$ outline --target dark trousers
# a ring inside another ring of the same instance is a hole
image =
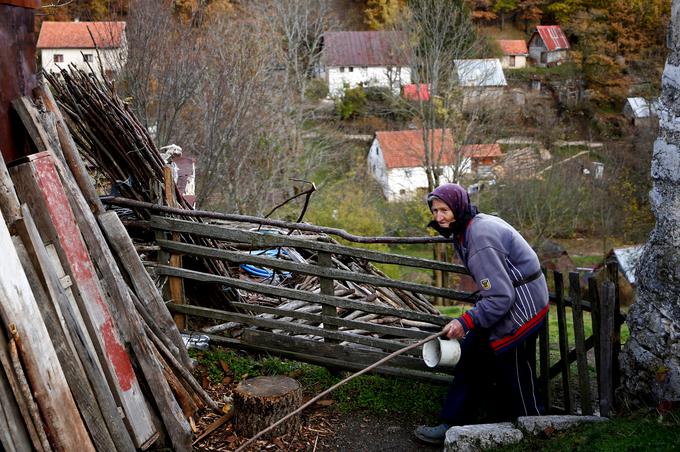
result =
[[[453,373],[454,378],[449,387],[440,415],[441,420],[450,425],[463,425],[482,422],[512,421],[518,417],[543,414],[544,410],[539,393],[534,370],[535,357],[536,332],[512,349],[496,355],[489,345],[488,336],[484,330],[471,330],[461,342],[461,358]]]

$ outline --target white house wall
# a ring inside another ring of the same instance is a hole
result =
[[[50,72],[59,72],[63,69],[67,68],[72,64],[78,68],[86,72],[90,72],[88,65],[84,60],[83,54],[92,55],[92,61],[89,65],[97,75],[100,67],[96,49],[89,49],[41,49],[42,68]],[[125,54],[123,49],[100,49],[99,53],[101,57],[102,68],[106,71],[111,71],[116,72],[125,61]],[[54,55],[63,55],[63,62],[54,63]]]
[[[510,65],[511,56],[505,55],[501,60],[502,68],[507,69],[513,69],[524,68],[526,67],[527,57],[524,55],[515,55],[515,65],[513,66]]]
[[[378,143],[378,140],[374,138],[373,142],[368,154],[367,161],[369,170],[373,176],[381,186],[386,199],[388,196],[389,189],[388,180],[388,173],[384,159]]]
[[[326,68],[326,76],[328,81],[329,93],[333,96],[342,94],[345,83],[351,88],[353,88],[361,84],[368,86],[391,87],[397,94],[402,85],[411,83],[411,72],[409,68],[392,67],[389,71],[387,67],[351,67],[347,66],[342,68],[338,67],[330,67]]]

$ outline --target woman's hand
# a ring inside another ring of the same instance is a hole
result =
[[[450,339],[462,339],[465,335],[465,331],[460,321],[456,319],[454,319],[445,326],[445,328],[447,331],[446,336]]]

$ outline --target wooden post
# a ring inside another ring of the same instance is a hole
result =
[[[558,322],[558,332],[562,380],[564,404],[564,409],[566,413],[573,414],[572,394],[570,388],[570,370],[568,357],[569,353],[568,334],[566,322],[565,302],[563,296],[563,278],[560,272],[554,271],[555,294]]]
[[[546,413],[550,411],[552,403],[551,393],[550,376],[549,372],[550,366],[550,354],[549,349],[550,345],[549,320],[550,312],[548,311],[545,316],[544,323],[539,332],[539,346],[540,380],[540,386]]]
[[[166,206],[175,207],[176,203],[175,196],[175,189],[171,166],[164,166],[164,190]],[[185,304],[184,287],[182,278],[172,277],[168,277],[168,281],[171,299],[174,304]],[[177,326],[181,330],[187,330],[187,319],[186,315],[180,314],[174,314],[174,320]],[[169,265],[178,268],[182,268],[182,255],[175,253],[171,253],[169,257]],[[174,241],[180,241],[180,234],[172,232],[171,239]]]
[[[589,415],[593,413],[591,400],[590,387],[587,358],[585,346],[585,338],[583,316],[583,310],[581,305],[580,280],[579,272],[569,272],[570,290],[570,296],[572,303],[572,309],[574,330],[575,346],[577,361],[577,368],[579,380],[579,387],[581,407],[582,414]]]
[[[334,296],[334,279],[327,277],[319,277],[320,287],[320,293],[323,295]],[[320,267],[332,268],[332,254],[325,252],[318,252],[317,262]],[[322,315],[324,316],[337,317],[337,311],[336,307],[327,305],[322,305]],[[324,329],[331,330],[337,330],[337,326],[324,321]],[[329,342],[332,340],[325,338],[324,342]]]
[[[614,261],[607,264],[607,268],[609,276],[609,280],[613,283],[614,287],[613,310],[614,308],[614,327],[611,338],[612,356],[612,384],[614,388],[618,388],[620,385],[620,375],[619,356],[621,348],[620,333],[621,326],[624,322],[624,318],[620,313],[620,300],[619,277],[619,267],[617,262]],[[616,400],[612,400],[612,407],[616,402]]]
[[[613,356],[612,339],[615,333],[615,287],[612,282],[608,281],[602,285],[600,300],[601,304],[600,311],[601,316],[600,333],[600,364],[601,372],[599,376],[599,381],[600,415],[604,417],[609,416],[613,406],[614,387],[613,382]]]
[[[42,414],[42,418],[47,426],[52,446],[59,450],[95,450],[79,414],[45,325],[43,322],[29,283],[25,275],[12,241],[4,221],[4,217],[0,216],[0,248],[3,254],[3,262],[0,268],[0,314],[5,325],[12,325],[21,339],[20,351],[26,372]]]
[[[597,279],[593,276],[588,278],[589,297],[591,304],[591,318],[595,359],[595,363],[598,385],[599,387],[599,375],[601,374],[600,361],[600,326],[601,324],[600,303],[597,283]]]

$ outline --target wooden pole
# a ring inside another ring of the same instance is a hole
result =
[[[554,271],[555,294],[558,322],[558,332],[562,380],[564,404],[565,413],[573,414],[573,408],[571,391],[569,359],[569,352],[568,335],[566,320],[565,304],[563,296],[563,278],[561,273]]]
[[[166,205],[173,208],[176,206],[174,183],[171,166],[164,166],[164,193]],[[167,278],[172,302],[176,304],[185,304],[183,278],[171,277]],[[169,265],[176,268],[182,268],[182,255],[175,253],[171,253],[169,259]],[[186,330],[187,326],[187,317],[182,314],[175,314],[174,319],[177,326],[180,330]],[[180,237],[179,233],[172,233],[170,238],[174,241],[180,241]]]
[[[580,282],[580,277],[578,272],[570,272],[569,276],[570,286],[570,295],[572,303],[572,309],[574,330],[575,346],[577,361],[577,368],[579,380],[579,387],[581,407],[582,414],[591,416],[593,412],[591,400],[590,387],[587,358],[585,344],[585,338],[583,316],[583,310],[581,305]]]

